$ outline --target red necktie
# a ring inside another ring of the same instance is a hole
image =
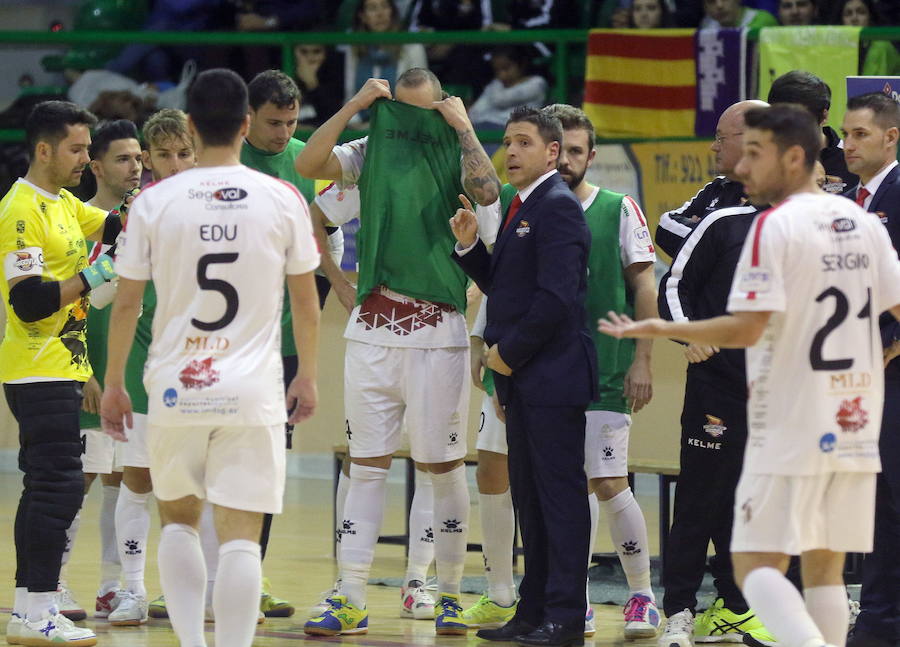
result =
[[[870,192],[864,187],[860,187],[857,193],[855,201],[857,205],[864,208],[864,204],[866,199],[870,196]]]
[[[518,211],[522,204],[522,201],[520,197],[517,193],[509,207],[508,214],[506,219],[504,223],[504,230],[508,227],[515,217]]]

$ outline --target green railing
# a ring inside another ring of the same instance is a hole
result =
[[[484,45],[507,43],[528,43],[541,42],[554,47],[551,67],[554,79],[550,94],[551,100],[565,102],[569,94],[569,84],[572,79],[582,80],[581,76],[573,77],[569,74],[573,46],[586,45],[588,30],[578,29],[560,30],[482,31],[407,32],[387,33],[343,32],[286,32],[264,33],[218,32],[83,31],[79,32],[65,31],[56,32],[0,30],[0,45],[50,46],[143,43],[176,46],[264,46],[281,48],[282,69],[289,74],[294,74],[293,46],[299,43],[331,45],[352,44],[404,44],[408,43]],[[875,27],[861,30],[861,40],[865,42],[876,40],[900,40],[900,27]],[[17,142],[23,140],[23,132],[19,130],[0,130],[0,142]],[[478,134],[486,141],[500,141],[501,131],[485,131]],[[759,29],[749,30],[748,39],[758,40]]]

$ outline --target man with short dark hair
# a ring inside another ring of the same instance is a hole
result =
[[[614,313],[599,323],[601,331],[619,337],[668,337],[694,343],[746,349],[749,436],[735,500],[735,520],[731,546],[736,578],[748,602],[784,647],[820,647],[845,644],[849,613],[842,574],[846,552],[871,552],[873,536],[875,477],[879,469],[878,438],[883,395],[882,358],[876,315],[886,310],[900,318],[900,265],[884,227],[852,202],[821,192],[812,175],[820,148],[819,124],[806,110],[795,106],[780,105],[747,111],[744,154],[736,168],[753,203],[777,205],[757,216],[745,241],[729,299],[728,314],[691,322],[631,321]],[[801,555],[803,595],[783,576],[790,556]]]
[[[769,104],[792,103],[801,105],[811,112],[821,127],[823,140],[819,158],[825,168],[827,177],[826,190],[833,193],[840,193],[859,182],[857,176],[848,170],[844,157],[840,137],[827,123],[831,102],[831,89],[824,81],[813,73],[802,70],[793,70],[779,77],[773,82],[766,100]]]
[[[157,293],[154,333],[145,372],[149,406],[147,436],[150,470],[163,524],[158,551],[160,579],[173,626],[182,645],[204,645],[204,612],[207,577],[198,530],[204,500],[213,504],[219,547],[218,569],[212,598],[217,646],[250,647],[258,617],[261,588],[260,532],[263,514],[281,512],[285,480],[284,423],[308,419],[316,407],[317,342],[319,313],[313,274],[319,259],[305,202],[293,187],[240,165],[239,152],[248,127],[246,84],[233,71],[218,69],[199,74],[187,97],[188,127],[198,147],[198,166],[145,189],[130,210],[127,235],[120,238],[118,262],[122,272],[111,318],[106,387],[101,404],[104,431],[121,441],[132,421],[131,403],[124,385],[125,368],[147,281],[152,279]],[[293,313],[293,333],[302,362],[286,393],[290,417],[285,414],[280,353],[278,348],[282,290],[287,279]],[[184,267],[196,268],[187,281]]]
[[[814,24],[816,20],[816,15],[817,5],[815,0],[779,0],[778,5],[778,17],[780,24],[786,26],[805,26]]]
[[[513,640],[526,645],[583,645],[585,627],[585,594],[590,526],[585,469],[585,409],[598,393],[595,348],[586,326],[585,298],[591,237],[581,205],[557,170],[563,134],[559,118],[530,107],[513,110],[504,135],[507,174],[516,194],[510,202],[492,253],[478,235],[478,221],[469,201],[460,195],[463,206],[450,221],[457,242],[453,257],[488,297],[487,318],[484,334],[487,367],[495,371],[496,391],[505,410],[511,490],[522,533],[526,570],[515,615],[501,628],[479,630],[478,637],[499,641]]]
[[[880,325],[885,357],[885,399],[879,447],[882,467],[876,482],[874,549],[863,561],[863,578],[860,600],[861,610],[847,643],[852,647],[889,647],[895,645],[900,637],[900,588],[900,560],[897,555],[896,539],[900,531],[900,407],[900,361],[894,360],[900,353],[900,324],[889,315],[882,315]],[[887,229],[895,249],[900,246],[900,168],[897,161],[898,141],[900,134],[900,107],[894,99],[882,93],[870,93],[849,99],[843,122],[844,151],[848,168],[860,176],[859,184],[844,194],[869,212],[878,216]]]
[[[370,78],[355,96],[312,135],[296,160],[296,167],[303,176],[334,180],[342,189],[358,183],[363,210],[358,238],[359,280],[355,306],[346,327],[345,402],[351,463],[340,548],[340,589],[325,612],[307,622],[303,630],[316,636],[367,632],[366,585],[383,516],[386,480],[393,453],[399,449],[404,421],[413,459],[430,473],[434,494],[435,535],[434,540],[438,595],[434,618],[436,634],[466,634],[467,626],[461,618],[460,586],[465,558],[470,503],[463,461],[466,454],[465,428],[468,406],[468,338],[464,313],[466,306],[466,275],[449,259],[455,242],[446,218],[464,192],[483,205],[496,201],[500,185],[495,170],[478,140],[459,97],[442,98],[440,81],[428,70],[413,67],[398,78],[395,90],[397,101],[376,101],[394,98],[387,81]],[[373,119],[369,137],[337,145],[337,140],[351,117],[368,108]]]
[[[55,596],[68,527],[80,509],[84,490],[79,422],[83,384],[93,375],[86,351],[85,325],[90,292],[116,276],[110,257],[102,254],[93,265],[88,265],[85,238],[112,243],[122,228],[119,216],[85,205],[64,188],[78,185],[89,158],[90,130],[97,121],[91,113],[69,102],[51,101],[38,104],[27,118],[25,131],[31,159],[26,177],[18,179],[0,203],[0,254],[4,262],[4,280],[0,282],[0,295],[6,309],[6,334],[0,346],[0,374],[9,407],[19,426],[19,468],[24,472],[23,489],[15,521],[16,591],[12,615],[6,631],[8,640],[40,646],[64,642],[80,647],[96,644],[93,631],[77,627],[57,610]]]

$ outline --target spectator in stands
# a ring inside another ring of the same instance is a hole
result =
[[[817,16],[817,5],[815,0],[779,0],[778,11],[778,18],[781,24],[785,26],[802,26],[814,24]]]
[[[304,125],[317,127],[332,116],[342,105],[341,99],[343,95],[342,63],[337,53],[321,44],[301,43],[294,46],[294,55],[297,84],[301,91],[302,98],[299,116],[299,122]]]
[[[491,63],[494,73],[494,79],[485,87],[484,91],[469,109],[469,117],[477,129],[503,129],[512,109],[522,106],[538,108],[544,104],[548,85],[542,76],[530,74],[531,60],[534,50],[529,46],[500,46],[493,49]]]
[[[704,0],[704,16],[700,24],[700,29],[709,29],[742,27],[753,28],[779,25],[777,19],[767,11],[754,9],[743,6],[741,0]]]
[[[859,61],[859,74],[869,76],[891,76],[900,74],[900,55],[892,42],[885,40],[877,40],[866,42],[860,42]],[[835,7],[832,23],[848,26],[870,27],[884,24],[878,11],[872,0],[840,0]]]
[[[346,47],[344,103],[348,102],[369,78],[385,79],[393,88],[397,79],[407,70],[413,68],[427,68],[427,60],[424,46],[415,43],[400,45],[355,45]],[[403,31],[402,21],[394,0],[361,0],[354,15],[353,31],[360,32],[386,33]],[[349,125],[358,128],[362,127],[367,120],[367,110],[357,114]]]
[[[539,28],[537,29],[578,27],[583,13],[581,3],[576,0],[543,0],[539,2],[532,0],[502,0],[493,3],[494,22],[487,27],[488,30],[502,31]]]
[[[241,9],[235,14],[235,28],[239,31],[289,31],[304,30],[320,21],[324,9],[322,0],[304,0],[300,2],[296,0],[258,0],[241,3]]]
[[[665,0],[634,0],[628,12],[628,27],[640,29],[648,29],[672,27],[673,25],[671,14]]]
[[[479,30],[487,28],[494,20],[490,0],[415,0],[411,7],[409,25],[410,31],[422,31],[427,32],[438,31]],[[461,84],[480,89],[491,79],[491,72],[486,62],[483,46],[468,46],[442,43],[430,45],[426,47],[429,68],[440,78],[445,86]],[[463,92],[450,92],[462,96]]]

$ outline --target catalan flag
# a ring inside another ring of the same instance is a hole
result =
[[[590,31],[585,82],[584,109],[599,135],[606,137],[657,137],[694,135],[696,107],[695,31],[691,29],[625,30],[597,29]]]

